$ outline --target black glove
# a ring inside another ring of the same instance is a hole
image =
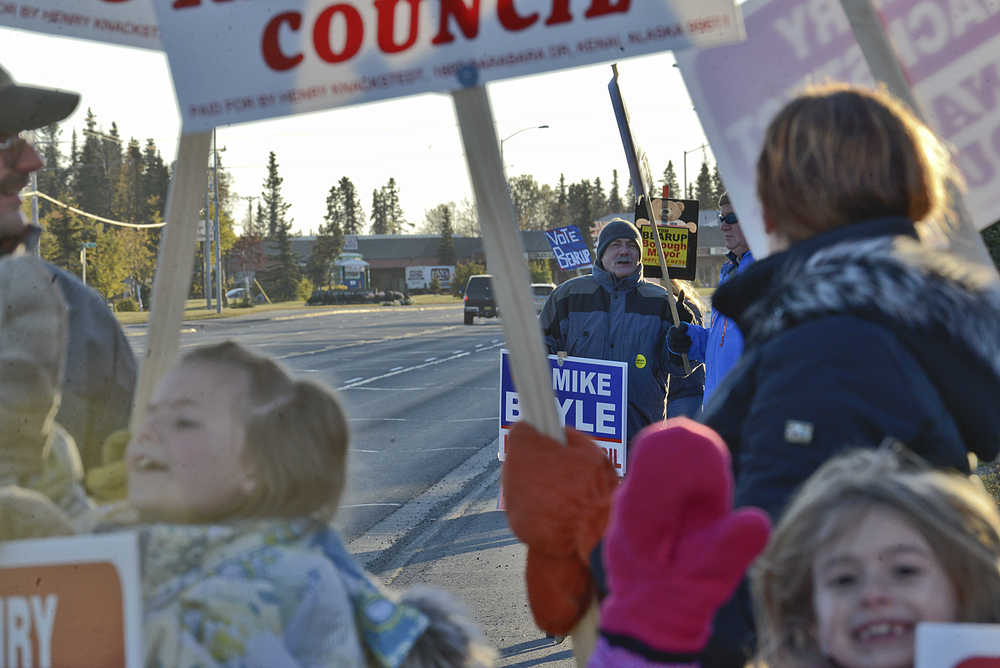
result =
[[[682,292],[681,290],[676,300],[676,305],[679,321],[686,323],[694,323],[696,320],[695,314],[691,307],[686,303],[683,290]]]
[[[687,333],[688,324],[682,321],[679,325],[671,326],[667,334],[667,338],[668,346],[671,352],[678,355],[685,354],[689,351],[692,345],[692,341],[690,337]]]

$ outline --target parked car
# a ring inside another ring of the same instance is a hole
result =
[[[492,275],[470,275],[464,291],[464,325],[472,325],[475,317],[494,317],[498,315],[492,282]]]
[[[225,294],[227,300],[230,304],[244,301],[246,298],[246,289],[241,287],[229,290]],[[263,295],[258,293],[254,298],[254,303],[258,304],[262,304],[266,301]]]
[[[532,283],[531,286],[534,298],[536,313],[540,313],[549,296],[554,290],[556,286],[550,283]]]

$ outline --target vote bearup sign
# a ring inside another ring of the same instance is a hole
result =
[[[653,198],[651,201],[654,217],[659,219],[657,226],[665,259],[670,277],[674,279],[694,280],[696,272],[698,221],[699,213],[699,204],[697,200],[686,200]],[[637,207],[636,212],[637,225],[643,240],[642,257],[644,277],[661,278],[662,273],[652,233],[652,227],[645,218],[645,207]]]

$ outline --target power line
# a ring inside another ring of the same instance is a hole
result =
[[[143,229],[163,227],[166,223],[148,224],[138,224],[112,220],[88,213],[70,205],[64,203],[46,194],[39,191],[24,192],[24,196],[36,196],[72,212],[81,215],[99,222],[116,226],[131,228],[139,228]]]

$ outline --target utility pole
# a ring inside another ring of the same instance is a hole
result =
[[[82,271],[82,283],[86,286],[86,279],[87,266],[86,259],[86,252],[89,247],[91,249],[96,248],[96,242],[82,242],[80,254]]]
[[[218,175],[217,176],[218,158],[218,152],[216,144],[216,132],[213,127],[212,137],[213,147],[213,187],[215,214],[214,236],[215,250],[216,294],[216,309],[217,313],[221,313],[222,303],[222,281],[221,260],[220,237],[219,208]]]
[[[204,237],[202,242],[203,260],[203,291],[206,301],[206,309],[212,309],[210,284],[210,266],[209,261],[211,242],[212,237],[211,230],[208,186],[206,184],[205,196],[204,219]]]
[[[687,155],[698,150],[703,150],[709,145],[705,143],[690,150],[683,151],[683,163],[684,183],[682,187],[683,195],[681,196],[685,199],[689,199],[689,188],[687,170]]]
[[[250,286],[250,280],[249,273],[246,266],[246,254],[249,250],[245,244],[243,247],[242,262],[243,280],[246,300],[252,300]],[[240,196],[240,199],[244,199],[248,201],[248,208],[249,224],[244,237],[253,238],[254,227],[253,222],[253,205],[258,196]]]

